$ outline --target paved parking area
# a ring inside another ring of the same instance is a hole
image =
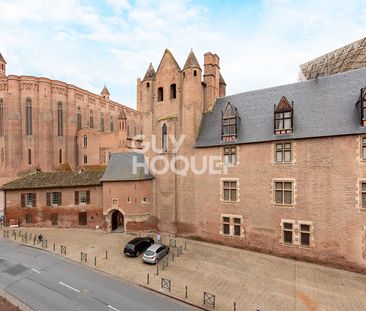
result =
[[[203,291],[216,295],[216,310],[234,310],[234,301],[238,310],[252,310],[271,311],[275,310],[302,311],[345,310],[354,311],[366,310],[366,275],[349,272],[321,266],[228,247],[184,239],[177,238],[177,245],[183,247],[183,255],[176,257],[176,248],[171,251],[175,253],[174,262],[172,262],[172,254],[169,255],[169,266],[162,271],[160,264],[158,276],[156,266],[143,264],[141,258],[128,258],[123,256],[122,249],[126,242],[134,237],[130,235],[78,229],[45,229],[35,228],[29,229],[19,228],[24,232],[41,233],[48,241],[48,250],[53,252],[53,243],[55,243],[55,252],[60,253],[60,244],[67,245],[67,257],[80,262],[80,251],[88,254],[88,265],[94,266],[96,257],[96,268],[130,281],[160,291],[161,277],[171,280],[172,284],[171,292],[163,290],[168,294],[191,303],[202,306],[203,300]],[[163,236],[163,241],[169,242],[169,237]],[[108,250],[108,260],[104,257]],[[149,284],[147,284],[147,274],[149,274]],[[184,250],[185,242],[188,250]],[[188,298],[186,298],[186,285]],[[32,245],[33,241],[27,244]]]

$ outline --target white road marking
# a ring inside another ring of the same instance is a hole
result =
[[[79,290],[72,287],[62,282],[59,282],[59,284],[64,286],[76,292],[80,293],[80,291]]]
[[[108,305],[108,309],[109,308],[116,311],[121,311],[117,309],[110,305]]]
[[[41,274],[41,272],[33,268],[32,267],[32,271],[33,271],[39,274],[40,272]]]

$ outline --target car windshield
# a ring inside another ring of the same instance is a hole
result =
[[[127,244],[126,247],[126,249],[130,250],[134,250],[135,246],[131,244]]]
[[[149,250],[145,251],[145,255],[150,256],[154,255],[156,253],[152,252],[154,251]]]

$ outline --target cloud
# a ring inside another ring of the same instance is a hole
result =
[[[311,1],[265,0],[261,2],[229,2],[176,0],[172,1],[134,0],[107,0],[103,3],[99,1],[71,0],[56,1],[48,0],[1,0],[0,5],[0,27],[7,30],[2,33],[0,51],[8,60],[8,73],[40,75],[68,82],[98,93],[106,82],[113,98],[134,108],[136,78],[143,76],[151,60],[156,68],[164,51],[168,46],[182,67],[191,48],[193,48],[201,64],[204,52],[211,51],[220,54],[221,68],[228,87],[228,94],[296,81],[299,64],[364,36],[365,30],[366,7],[358,0]]]

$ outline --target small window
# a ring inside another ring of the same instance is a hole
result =
[[[32,214],[26,214],[26,224],[32,224],[33,220],[32,222]]]
[[[84,135],[83,140],[83,146],[86,147],[87,147],[88,143],[88,139],[86,135]]]
[[[110,121],[110,131],[113,132],[114,130],[114,121],[113,116],[111,116]]]
[[[36,197],[35,193],[26,193],[25,198],[25,206],[29,208],[30,207],[35,207],[35,195]]]
[[[168,141],[167,128],[166,124],[163,124],[162,129],[162,152],[167,152],[168,148]]]
[[[62,164],[63,162],[63,153],[62,149],[59,149],[59,163]]]
[[[32,135],[32,100],[29,98],[27,98],[26,101],[26,135]]]
[[[89,126],[90,128],[94,128],[94,121],[93,110],[90,110],[90,115]]]
[[[226,146],[225,145],[223,154],[224,158],[224,161],[223,161],[225,165],[236,164],[237,162],[237,147],[235,146]]]
[[[79,191],[79,203],[80,205],[87,204],[87,191]]]
[[[150,83],[148,81],[146,85],[147,87],[148,89],[150,87]]]
[[[31,149],[28,149],[28,165],[31,165],[32,163],[32,153]]]
[[[361,208],[366,209],[366,182],[362,182],[361,185]]]
[[[222,216],[222,234],[225,235],[231,236],[238,237],[242,236],[242,220],[240,217]]]
[[[57,192],[52,192],[51,195],[51,203],[53,206],[57,206],[60,205],[61,201],[61,193]]]
[[[194,70],[193,75],[196,76],[197,76],[197,72],[198,71]]]
[[[293,244],[293,224],[291,223],[285,223],[287,222],[283,223],[283,243],[288,244]]]
[[[144,202],[142,203],[147,203],[147,198],[145,196],[142,201]]]
[[[311,237],[310,229],[310,225],[306,224],[300,224],[300,242],[302,246],[310,246],[310,235]]]
[[[223,185],[224,201],[231,202],[236,202],[237,200],[237,182],[235,181],[223,181]]]
[[[176,93],[176,84],[172,84],[170,87],[170,97],[171,99],[175,99],[177,94]]]
[[[79,212],[79,224],[80,226],[84,226],[87,225],[87,212]]]
[[[164,88],[160,87],[158,89],[158,101],[163,101],[164,99],[163,93],[163,89]]]
[[[366,160],[366,137],[362,137],[362,160]]]
[[[0,98],[0,135],[1,137],[4,136],[4,111],[3,100],[4,99]]]
[[[58,224],[58,214],[56,213],[52,214],[51,215],[51,225],[53,226],[57,226]]]
[[[59,102],[57,106],[57,110],[58,126],[58,135],[59,137],[63,136],[63,106],[62,102]]]
[[[4,162],[5,158],[4,152],[4,148],[2,146],[1,151],[1,162]]]
[[[82,127],[82,118],[80,109],[80,105],[78,108],[77,115],[77,128],[79,131]]]
[[[83,159],[83,163],[86,164],[88,163],[88,159],[87,155],[84,155]]]
[[[228,217],[224,217],[222,218],[223,234],[226,235],[230,235],[230,218]]]
[[[282,143],[276,143],[275,146],[275,161],[278,163],[288,163],[292,161],[292,144],[288,142],[284,142]]]
[[[131,203],[131,198],[129,196],[127,199],[128,204],[129,203]]]
[[[103,132],[105,131],[104,122],[104,115],[105,114],[101,113],[100,124],[100,131]]]

